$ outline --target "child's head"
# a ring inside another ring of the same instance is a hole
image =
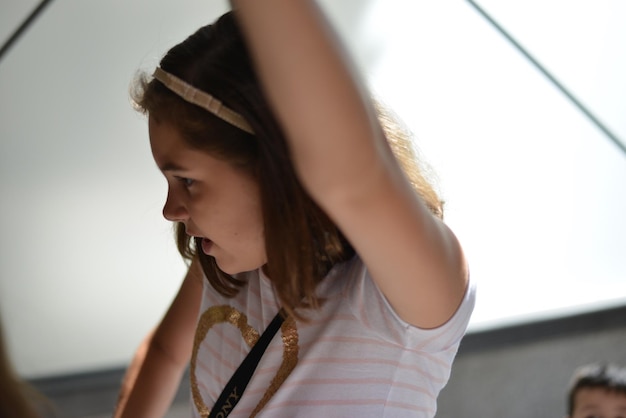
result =
[[[153,120],[174,126],[188,147],[229,163],[258,183],[267,264],[263,267],[273,282],[281,302],[286,309],[300,305],[302,300],[315,306],[314,289],[332,266],[353,256],[354,250],[336,226],[303,189],[291,162],[286,139],[263,94],[232,12],[228,12],[213,24],[203,27],[168,52],[159,64],[161,69],[221,101],[223,105],[243,118],[250,133],[185,100],[161,81],[144,77],[137,82],[133,97],[139,109]],[[408,138],[388,117],[383,119],[381,113],[381,120],[390,140],[391,147],[398,156],[410,179],[434,213],[441,217],[441,202],[416,165]],[[177,226],[178,248],[186,259],[198,257],[209,280],[216,290],[227,296],[233,296],[243,283],[219,269],[214,259],[200,251],[201,239],[194,240],[186,234],[184,224],[179,222]]]
[[[568,393],[568,417],[573,418],[621,418],[626,417],[626,368],[611,364],[595,363],[579,367],[572,376]]]

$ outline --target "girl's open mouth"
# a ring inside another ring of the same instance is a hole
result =
[[[211,249],[213,245],[212,241],[206,238],[203,238],[201,242],[201,247],[204,254],[209,255]]]

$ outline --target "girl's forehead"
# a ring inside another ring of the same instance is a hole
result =
[[[177,128],[171,123],[151,118],[149,120],[149,137],[150,145],[154,159],[161,171],[182,171],[196,158],[199,151],[192,149],[185,141]]]
[[[168,154],[180,145],[177,131],[168,123],[159,121],[151,116],[148,123],[148,129],[150,145],[155,158],[161,158]]]

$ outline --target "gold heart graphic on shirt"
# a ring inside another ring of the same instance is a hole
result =
[[[191,391],[195,406],[201,417],[209,417],[210,411],[200,393],[195,372],[198,352],[201,342],[205,339],[208,332],[215,324],[228,323],[238,328],[242,337],[248,346],[252,348],[259,338],[259,332],[248,324],[246,315],[231,306],[222,305],[208,308],[200,317],[194,339],[190,368]],[[254,418],[267,403],[286,379],[295,367],[298,361],[298,334],[295,321],[292,317],[287,317],[281,326],[281,331],[283,343],[283,360],[276,374],[272,379],[268,388],[250,416]]]

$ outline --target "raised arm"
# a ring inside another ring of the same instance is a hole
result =
[[[125,376],[114,418],[156,418],[165,416],[177,391],[182,376],[191,356],[194,331],[202,294],[202,275],[198,263],[193,261],[178,293],[158,327],[147,336],[137,351]]]
[[[292,156],[300,180],[317,203],[333,218],[360,254],[377,284],[400,316],[409,323],[426,328],[436,327],[448,320],[459,305],[467,285],[467,269],[460,246],[452,232],[430,212],[406,179],[384,138],[368,94],[320,10],[312,0],[233,0],[233,5],[266,93],[287,135]]]

